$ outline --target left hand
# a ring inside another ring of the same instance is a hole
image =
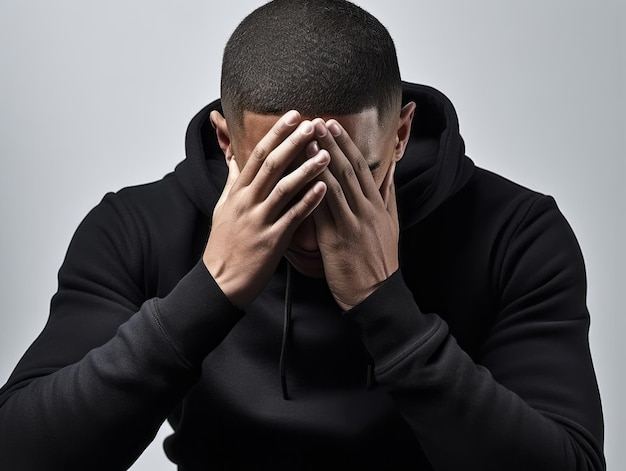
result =
[[[346,311],[357,305],[376,290],[379,286],[399,268],[398,253],[399,229],[394,182],[395,161],[391,162],[382,184],[379,189],[364,157],[343,127],[335,120],[325,121],[318,119],[313,122],[316,127],[316,137],[320,147],[327,150],[331,156],[330,165],[318,178],[327,184],[326,197],[313,213],[318,243],[323,261],[326,279],[334,298],[341,308]]]

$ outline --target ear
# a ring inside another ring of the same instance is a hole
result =
[[[232,147],[232,141],[226,120],[219,111],[213,110],[210,114],[210,120],[216,132],[217,140],[220,147],[225,156],[227,165],[234,154]]]
[[[414,117],[416,106],[415,102],[408,102],[401,110],[396,135],[395,160],[398,161],[403,157],[410,137],[412,122]]]

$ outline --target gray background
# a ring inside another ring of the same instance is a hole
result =
[[[4,383],[18,359],[45,324],[50,297],[56,289],[56,274],[71,236],[80,220],[108,191],[160,178],[182,159],[185,128],[191,117],[205,104],[218,96],[219,67],[223,46],[236,24],[262,1],[232,1],[218,8],[208,1],[168,1],[0,0],[0,219],[2,226],[0,249],[0,383]],[[356,2],[380,18],[396,40],[403,79],[433,85],[448,95],[457,108],[468,154],[475,162],[534,189],[553,195],[577,234],[586,259],[589,281],[588,302],[592,315],[590,339],[605,408],[607,461],[610,470],[626,469],[626,455],[623,445],[626,389],[623,378],[625,354],[623,292],[625,191],[620,183],[625,173],[626,122],[623,115],[626,103],[626,13],[622,1],[438,1],[363,0]],[[136,471],[174,469],[163,457],[161,442],[170,429],[165,424],[156,440],[132,469]]]

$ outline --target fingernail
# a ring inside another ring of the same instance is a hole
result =
[[[329,156],[328,152],[324,151],[320,152],[313,157],[308,161],[314,165],[320,167],[324,167],[328,165],[330,160],[330,156]]]
[[[294,110],[289,110],[285,115],[285,123],[290,126],[295,125],[298,121],[298,112]]]
[[[309,158],[314,156],[318,153],[320,149],[318,144],[317,141],[313,141],[308,144],[306,149],[307,157],[309,157]]]
[[[308,134],[312,132],[313,130],[313,126],[310,121],[304,121],[301,126],[301,129],[303,133]]]
[[[325,124],[322,120],[316,127],[317,133],[319,137],[323,137],[326,136],[327,132],[327,129]]]
[[[336,137],[340,135],[341,133],[341,129],[337,122],[331,122],[327,126],[333,136]]]

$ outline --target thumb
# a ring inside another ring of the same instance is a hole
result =
[[[217,203],[219,205],[225,201],[238,178],[240,173],[240,171],[234,155],[231,157],[226,159],[228,168],[228,174],[226,182],[222,193]]]
[[[396,165],[396,162],[393,162],[390,167],[385,177],[385,179],[381,187],[381,194],[387,210],[389,214],[397,220],[397,207],[395,191],[395,186],[394,177]]]
[[[233,155],[227,159],[227,164],[229,172],[226,184],[226,187],[230,188],[234,183],[239,176],[240,172],[238,163],[237,163],[235,155]]]

